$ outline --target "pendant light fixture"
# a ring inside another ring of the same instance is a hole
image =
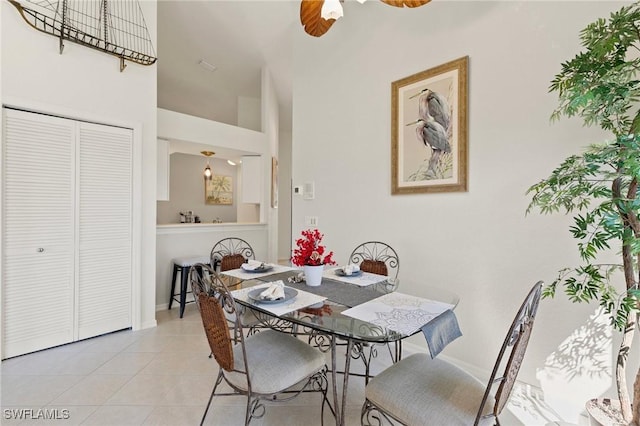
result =
[[[209,157],[210,157],[215,154],[215,152],[209,151],[201,151],[202,154],[207,157],[207,164],[204,170],[204,177],[205,181],[210,181],[212,180],[213,172],[209,164]]]

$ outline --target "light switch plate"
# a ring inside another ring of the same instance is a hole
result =
[[[315,186],[314,182],[306,182],[305,184],[304,182],[303,193],[303,199],[308,200],[313,200],[315,197]]]

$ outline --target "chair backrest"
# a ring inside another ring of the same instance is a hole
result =
[[[230,270],[240,268],[242,264],[246,262],[247,259],[241,254],[233,254],[227,255],[221,257],[220,264],[220,270],[221,272]]]
[[[395,250],[387,244],[379,241],[369,241],[361,244],[354,249],[349,258],[349,263],[359,265],[362,271],[388,276],[390,280],[396,281],[399,270],[399,259]]]
[[[202,320],[203,325],[211,351],[221,368],[227,371],[235,370],[233,351],[233,342],[240,342],[243,346],[243,356],[244,354],[244,343],[241,320],[236,313],[236,305],[232,295],[217,273],[208,265],[198,264],[190,272],[190,283]]]
[[[255,259],[254,251],[250,244],[241,238],[232,237],[219,240],[212,248],[210,256],[210,262],[214,269],[222,272],[225,271],[238,268],[245,262],[250,259]]]
[[[526,351],[540,300],[543,282],[539,281],[533,287],[528,294],[517,313],[508,332],[501,348],[488,383],[485,393],[474,424],[478,425],[483,418],[493,417],[497,418],[508,401]],[[488,399],[491,394],[492,386],[499,383],[492,411],[488,414],[483,414]],[[507,354],[508,358],[501,376],[496,377]]]
[[[385,263],[379,260],[374,260],[366,259],[361,262],[360,267],[362,271],[373,273],[375,274],[388,276],[388,269]]]

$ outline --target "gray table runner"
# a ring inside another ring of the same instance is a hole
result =
[[[378,290],[378,286],[374,285],[363,287],[347,283],[336,281],[323,277],[321,285],[316,287],[308,286],[303,282],[297,283],[291,283],[286,280],[290,277],[297,275],[300,271],[289,271],[277,274],[273,274],[259,279],[263,281],[271,281],[282,280],[288,286],[322,296],[326,297],[331,301],[350,307],[356,306],[381,296],[385,293]]]

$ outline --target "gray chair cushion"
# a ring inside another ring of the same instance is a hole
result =
[[[285,390],[321,370],[326,364],[324,355],[318,350],[290,335],[272,330],[266,330],[245,339],[245,343],[253,393],[272,394]],[[224,375],[230,383],[243,390],[247,390],[246,376],[236,372],[230,372],[224,371]],[[234,357],[236,370],[244,370],[244,363],[241,346],[237,344],[234,348]]]
[[[486,386],[475,378],[454,365],[439,359],[431,359],[428,354],[421,353],[412,355],[389,367],[370,381],[365,390],[366,398],[384,411],[390,414],[407,425],[473,425],[476,415],[481,403]],[[491,412],[491,405],[488,401],[486,412]]]

